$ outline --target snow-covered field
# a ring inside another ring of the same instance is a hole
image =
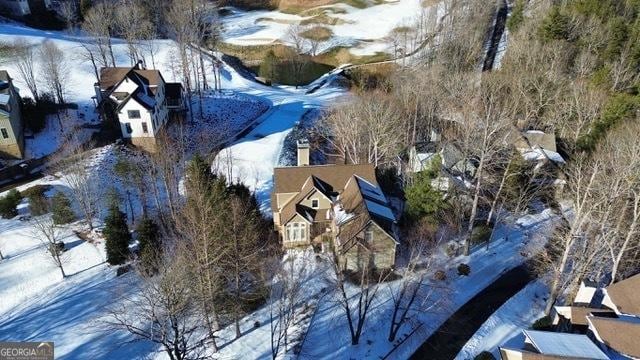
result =
[[[392,53],[392,46],[388,38],[394,29],[411,25],[428,9],[422,6],[423,0],[387,0],[380,4],[361,9],[342,3],[318,7],[315,11],[322,10],[330,20],[325,23],[313,23],[314,14],[306,16],[304,11],[301,15],[286,14],[279,11],[244,11],[232,8],[232,13],[222,18],[224,29],[223,38],[226,42],[237,45],[262,45],[277,42],[287,43],[288,30],[292,24],[303,22],[311,22],[310,27],[321,26],[330,29],[333,34],[330,39],[322,43],[319,50],[322,52],[338,46],[350,47],[353,55],[372,55],[378,52]]]
[[[529,284],[513,297],[504,304],[485,322],[465,345],[454,360],[470,360],[483,351],[490,351],[496,358],[500,358],[498,347],[503,345],[508,341],[512,339],[522,337],[521,331],[529,328],[533,322],[544,315],[545,298],[548,296],[548,290],[546,286],[540,282],[536,281]]]

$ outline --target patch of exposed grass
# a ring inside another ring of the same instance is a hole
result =
[[[302,32],[300,35],[308,39],[319,41],[325,41],[331,38],[333,34],[332,30],[326,27],[320,26],[315,26]]]
[[[262,17],[257,19],[256,18],[256,23],[267,22],[277,23],[282,24],[294,24],[298,22],[294,20],[280,19],[266,17]]]

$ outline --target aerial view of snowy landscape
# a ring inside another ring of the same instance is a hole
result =
[[[0,0],[0,360],[256,359],[597,360],[640,359],[640,4],[637,0]]]

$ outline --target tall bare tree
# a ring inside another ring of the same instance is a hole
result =
[[[45,41],[41,46],[39,53],[40,61],[40,73],[49,90],[54,93],[59,104],[64,104],[66,88],[70,77],[70,66],[67,58],[64,52],[57,47],[53,41]]]
[[[154,277],[142,279],[142,283],[127,285],[139,287],[139,291],[131,292],[115,293],[113,305],[108,308],[108,315],[103,324],[106,331],[125,331],[133,336],[133,341],[145,340],[159,345],[171,360],[197,360],[210,358],[207,353],[208,334],[197,317],[196,307],[190,295],[188,286],[189,282],[184,262],[170,262],[167,260],[161,264],[158,274]]]
[[[20,40],[16,40],[14,43],[16,65],[22,80],[27,86],[33,97],[36,102],[39,100],[38,81],[36,81],[36,76],[39,72],[37,70],[36,54],[33,46],[26,45]]]

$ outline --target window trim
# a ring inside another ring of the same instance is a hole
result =
[[[130,122],[126,122],[124,123],[125,127],[125,131],[128,133],[126,134],[132,134],[133,130]]]
[[[314,209],[318,209],[319,207],[319,199],[312,199],[311,202],[311,207]]]
[[[3,139],[8,139],[10,138],[8,132],[9,131],[5,128],[1,128],[0,131],[1,134]]]
[[[147,122],[142,122],[141,125],[142,125],[142,129],[143,133],[148,134],[149,132],[148,126]]]

